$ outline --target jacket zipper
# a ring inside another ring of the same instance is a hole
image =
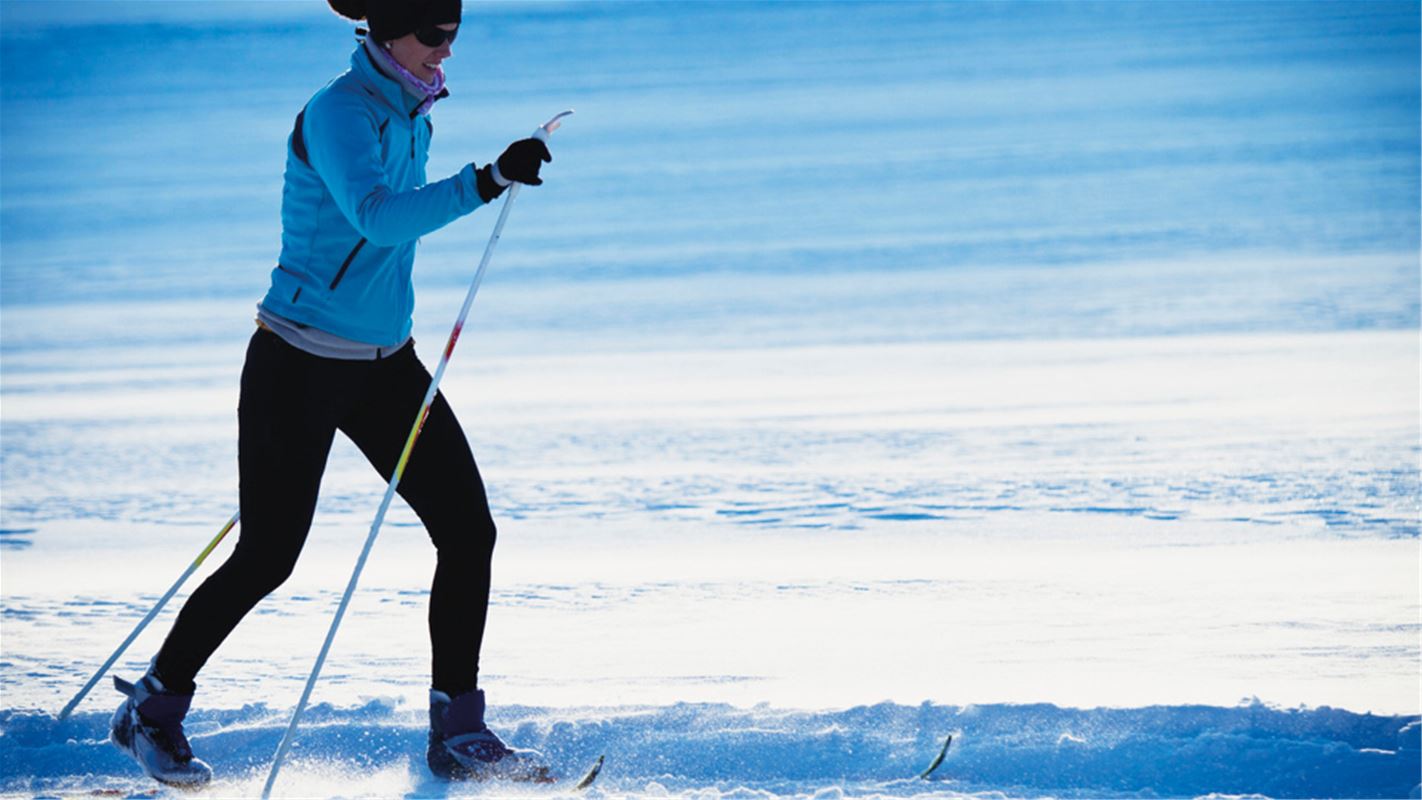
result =
[[[348,268],[358,253],[367,242],[366,238],[362,237],[348,255],[333,279],[329,285],[329,289],[334,291],[343,278]]]

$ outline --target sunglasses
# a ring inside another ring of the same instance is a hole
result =
[[[458,29],[448,30],[433,25],[418,27],[414,32],[415,37],[422,45],[432,48],[437,48],[448,42],[453,43],[458,33]]]

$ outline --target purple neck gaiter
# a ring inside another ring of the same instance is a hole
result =
[[[372,37],[366,37],[365,47],[383,71],[402,85],[406,92],[422,101],[414,112],[426,115],[445,88],[445,76],[442,70],[436,70],[433,81],[424,81],[405,68],[383,47],[374,41]]]

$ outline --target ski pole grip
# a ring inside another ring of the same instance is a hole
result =
[[[574,112],[571,108],[556,115],[537,129],[531,136],[541,141],[547,143],[551,134],[561,126],[563,118],[573,114]]]

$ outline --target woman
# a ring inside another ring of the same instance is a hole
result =
[[[426,115],[447,94],[442,66],[459,31],[461,0],[328,0],[335,12],[370,26],[347,71],[315,94],[298,116],[289,143],[283,190],[281,255],[258,313],[241,380],[239,439],[241,534],[233,555],[191,595],[145,677],[119,688],[130,696],[114,715],[111,738],[158,781],[194,786],[210,781],[211,769],[192,754],[182,727],[201,667],[248,611],[289,576],[309,530],[326,459],[337,429],[349,437],[388,480],[431,380],[410,341],[413,294],[411,274],[417,239],[496,199],[512,181],[538,186],[541,163],[552,161],[545,145],[534,138],[513,142],[495,162],[426,184],[425,167],[433,127]],[[547,769],[537,752],[510,750],[484,724],[484,697],[477,685],[478,660],[487,610],[495,529],[479,472],[458,421],[443,396],[437,396],[398,489],[421,519],[438,551],[428,614],[433,656],[428,763],[434,774],[448,778],[541,778]]]

